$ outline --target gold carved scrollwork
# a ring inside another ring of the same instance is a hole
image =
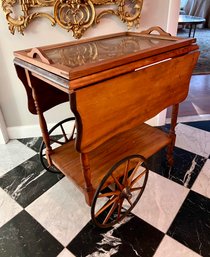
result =
[[[16,30],[22,34],[25,29],[29,24],[30,22],[36,18],[40,17],[44,17],[49,19],[50,20],[52,25],[56,24],[55,20],[50,14],[46,13],[39,12],[29,13],[29,9],[33,7],[42,7],[51,6],[54,2],[54,0],[2,0],[2,7],[5,13],[8,23],[9,29],[12,34],[14,34]],[[19,4],[20,8],[21,6],[22,15],[18,16],[17,17],[13,11],[13,7]]]
[[[117,9],[111,9],[105,10],[98,14],[96,18],[96,22],[99,23],[100,19],[105,15],[109,14],[113,14],[120,17],[120,18],[125,24],[126,22],[129,30],[133,25],[138,26],[139,24],[141,12],[143,4],[143,0],[130,0],[132,1],[126,0],[121,0],[111,1],[101,0],[107,3],[108,4],[115,3],[117,7]],[[93,0],[93,2],[96,1],[97,3],[97,0]]]
[[[68,31],[72,31],[75,38],[80,38],[88,28],[95,24],[99,23],[102,17],[109,14],[118,16],[124,22],[128,24],[128,28],[138,25],[143,4],[143,0],[2,0],[2,8],[5,13],[9,28],[9,29],[13,35],[17,31],[23,34],[24,31],[29,24],[36,18],[44,17],[49,19],[52,25],[57,24]],[[54,16],[49,13],[43,12],[33,12],[31,11],[41,7],[49,7],[54,8]],[[19,5],[21,9],[21,14],[17,15],[14,10]],[[104,6],[107,8],[105,10],[97,12],[98,6]]]
[[[95,19],[95,9],[93,3],[89,0],[83,1],[85,0],[58,0],[55,2],[54,9],[54,16],[57,23],[62,27],[68,31],[72,30],[74,38],[80,38],[83,34],[93,23]]]

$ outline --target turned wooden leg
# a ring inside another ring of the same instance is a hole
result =
[[[92,186],[91,179],[91,172],[89,163],[89,159],[87,154],[81,153],[80,157],[83,171],[83,173],[85,181],[85,198],[88,205],[91,206],[93,198],[95,191]]]
[[[47,127],[46,121],[45,119],[39,103],[39,97],[37,93],[36,92],[36,86],[34,82],[33,84],[33,78],[30,74],[28,70],[25,70],[28,83],[32,90],[32,94],[34,102],[35,108],[36,106],[36,111],[39,118],[39,122],[42,134],[43,140],[46,146],[46,155],[48,163],[51,167],[52,163],[50,156],[52,149],[50,145],[50,140]]]
[[[177,118],[178,114],[179,104],[175,104],[177,105],[173,105],[172,108],[171,124],[170,128],[169,135],[171,139],[171,143],[168,145],[167,150],[167,158],[168,166],[171,167],[172,167],[174,163],[173,152],[176,138],[175,129],[177,122]]]

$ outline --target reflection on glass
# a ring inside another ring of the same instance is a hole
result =
[[[64,65],[73,68],[81,66],[86,64],[92,64],[103,61],[121,57],[138,52],[151,48],[158,47],[162,47],[172,43],[170,40],[164,40],[151,38],[147,38],[138,36],[119,36],[117,37],[105,39],[68,46],[61,47],[56,49],[46,50],[46,55],[55,63]]]

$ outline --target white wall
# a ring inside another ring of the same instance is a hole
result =
[[[5,123],[1,110],[0,108],[0,144],[6,144],[9,140],[9,139],[6,126]]]
[[[171,31],[169,32],[173,35],[176,35],[177,33],[178,20],[180,7],[180,1],[178,0],[169,0],[170,4],[169,3],[168,20],[167,27],[167,31]]]
[[[7,23],[2,10],[0,12],[0,97],[0,104],[4,117],[10,138],[33,136],[37,133],[38,123],[37,117],[29,113],[27,106],[27,101],[24,89],[15,72],[13,61],[13,51],[43,45],[75,40],[71,35],[71,32],[69,33],[57,26],[55,27],[51,27],[50,22],[44,18],[38,19],[31,23],[23,36],[16,32],[15,36],[11,35],[8,29]],[[158,25],[172,34],[176,34],[179,4],[179,0],[144,0],[142,15],[141,20],[141,24],[138,30],[140,31],[149,27]],[[126,25],[121,23],[117,17],[110,16],[108,17],[104,17],[100,24],[88,30],[84,37],[91,37],[99,35],[119,32],[127,30]],[[48,110],[47,117],[49,123],[54,123],[68,116],[69,116],[69,108],[68,104],[64,104],[57,108],[49,111]],[[156,122],[162,118],[155,118]]]

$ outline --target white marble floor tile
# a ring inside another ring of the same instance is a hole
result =
[[[200,255],[189,249],[180,243],[166,235],[163,239],[156,252],[154,256],[152,257],[200,257]]]
[[[202,169],[196,180],[193,185],[192,190],[201,194],[209,198],[210,198],[210,159],[208,159],[205,163],[205,164]]]
[[[183,124],[178,124],[176,128],[176,136],[177,134],[176,141],[176,146],[191,152],[197,154],[206,158],[210,155],[210,132],[209,132],[202,130]]]
[[[144,192],[142,196],[137,204],[132,211],[136,215],[160,230],[165,233],[168,229],[179,209],[186,197],[189,191],[190,190],[178,184],[155,173],[150,170],[148,181]]]
[[[7,172],[20,164],[26,160],[30,158],[36,154],[36,152],[26,146],[17,140],[10,140],[7,144],[4,145],[0,145],[0,176],[4,175]]]
[[[16,215],[20,212],[21,212],[23,208],[8,195],[4,190],[0,188],[0,227],[2,226]]]
[[[51,188],[45,193],[27,207],[26,210],[44,227],[59,241],[65,246],[69,243],[86,224],[90,219],[90,210],[89,206],[85,203],[84,195],[75,187],[73,183],[66,178],[64,178]]]
[[[76,256],[72,254],[69,250],[65,248],[57,257],[74,257]]]

